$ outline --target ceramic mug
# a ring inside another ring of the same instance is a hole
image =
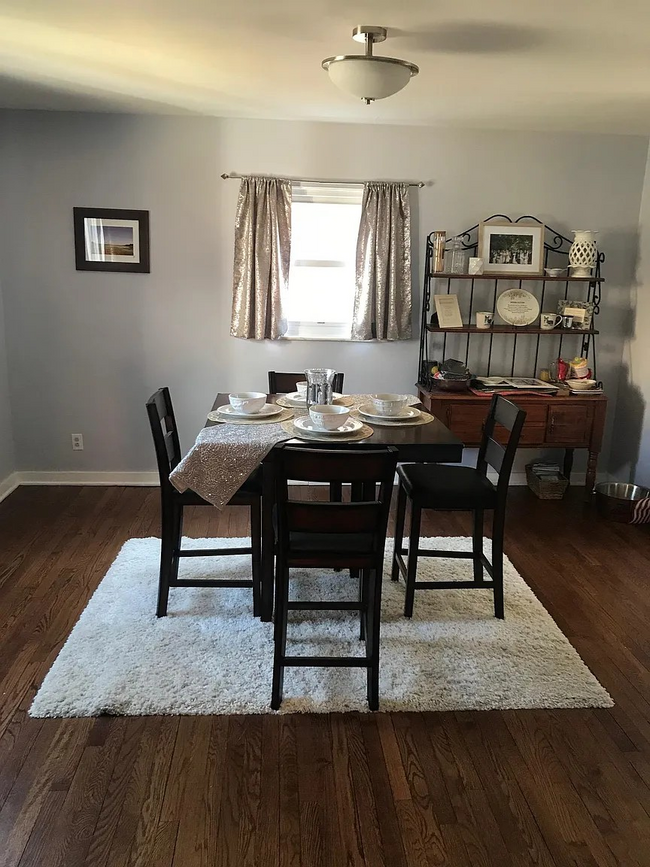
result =
[[[487,329],[491,327],[493,323],[493,313],[488,311],[489,312],[476,312],[476,322],[477,328],[482,329]]]
[[[550,313],[542,313],[540,320],[541,328],[544,330],[550,330],[558,326],[562,321],[562,316],[558,314]]]

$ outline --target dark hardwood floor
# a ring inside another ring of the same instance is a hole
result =
[[[583,510],[578,489],[562,502],[540,501],[524,488],[512,492],[505,551],[614,699],[613,709],[442,713],[133,718],[30,720],[26,713],[36,690],[88,599],[126,538],[158,534],[158,491],[145,488],[20,487],[0,507],[0,865],[25,867],[251,865],[373,867],[587,865],[650,865],[650,528],[610,524]],[[246,535],[245,510],[189,510],[186,531],[192,536]],[[469,533],[464,515],[427,515],[422,531],[427,535]]]

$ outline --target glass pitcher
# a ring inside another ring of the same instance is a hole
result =
[[[306,369],[304,372],[307,383],[306,406],[308,410],[312,405],[325,404],[331,404],[333,401],[333,382],[336,371],[332,369],[318,368]]]

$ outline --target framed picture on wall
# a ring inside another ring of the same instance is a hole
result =
[[[480,227],[478,256],[484,260],[483,273],[538,275],[543,274],[544,236],[544,226],[540,224],[528,225],[513,223],[482,223]]]
[[[149,212],[144,210],[85,208],[74,207],[75,258],[77,270],[150,273],[149,241]]]

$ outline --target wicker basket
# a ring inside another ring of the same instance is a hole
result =
[[[566,490],[569,485],[569,480],[561,474],[559,479],[549,479],[543,478],[535,474],[533,470],[533,464],[526,465],[526,474],[528,486],[539,499],[562,499]]]

